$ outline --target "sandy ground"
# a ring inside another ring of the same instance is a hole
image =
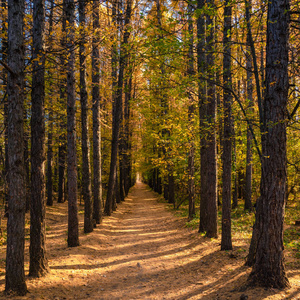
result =
[[[220,239],[211,240],[199,235],[196,230],[184,227],[185,221],[175,216],[164,203],[159,203],[155,194],[142,183],[137,183],[124,203],[120,204],[111,217],[106,217],[101,225],[96,228],[93,233],[83,234],[83,213],[80,212],[80,246],[75,248],[67,248],[66,242],[67,234],[67,207],[66,203],[47,208],[47,244],[50,272],[46,277],[38,279],[27,278],[27,284],[29,292],[25,297],[7,297],[1,292],[0,299],[51,299],[55,300],[68,299],[210,299],[240,299],[242,294],[247,295],[249,299],[300,299],[300,275],[299,264],[288,264],[288,274],[292,287],[285,291],[257,288],[241,292],[240,287],[244,284],[251,269],[244,266],[246,253],[242,249],[246,249],[249,241],[233,239],[235,247],[232,252],[220,252]],[[4,275],[5,267],[5,250],[2,246],[0,253],[0,291],[4,290],[5,279]],[[26,256],[26,275],[28,272],[28,256]],[[28,238],[26,244],[26,253],[28,253]]]

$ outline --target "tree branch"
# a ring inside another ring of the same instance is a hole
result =
[[[4,61],[0,60],[0,64],[4,66],[12,75],[17,75],[15,73]]]

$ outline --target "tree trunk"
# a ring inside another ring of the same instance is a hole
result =
[[[119,72],[117,90],[115,100],[113,104],[113,121],[112,128],[113,126],[112,135],[111,160],[110,167],[110,173],[108,186],[107,197],[105,207],[105,214],[110,215],[112,211],[113,199],[113,190],[119,185],[116,185],[117,167],[118,144],[120,124],[120,120],[122,111],[122,100],[123,88],[124,70],[128,55],[128,50],[126,49],[130,35],[130,31],[128,27],[130,22],[132,1],[128,0],[127,3],[125,19],[125,27],[123,36],[123,40],[120,49],[120,53]]]
[[[26,190],[24,160],[24,149],[23,145],[24,141],[23,117],[24,117],[23,107],[24,99],[23,93],[24,81],[24,50],[23,27],[24,5],[24,0],[8,0],[8,65],[13,73],[9,72],[7,89],[8,95],[8,150],[9,168],[8,172],[9,180],[9,192],[8,211],[7,234],[6,267],[5,284],[5,293],[14,292],[20,295],[25,295],[27,291],[25,280],[24,267],[25,203]]]
[[[84,232],[88,233],[93,231],[93,214],[91,194],[90,162],[89,155],[89,148],[88,125],[88,98],[86,84],[86,54],[85,45],[86,39],[85,35],[86,19],[86,5],[84,1],[79,1],[79,12],[80,34],[80,44],[79,48],[80,64],[80,92],[81,108],[82,138],[81,136],[82,144],[82,192],[84,204]]]
[[[60,130],[61,132],[59,138],[58,161],[58,203],[62,203],[66,201],[65,182],[65,176],[66,154],[66,136],[65,132],[66,122],[64,114],[60,115]],[[66,68],[66,38],[65,34],[66,30],[66,2],[67,1],[63,0],[61,22],[62,20],[62,31],[63,35],[60,41],[61,50],[60,57],[60,104],[62,108],[65,108],[65,92],[67,83],[66,82],[65,70]]]
[[[127,196],[129,192],[129,190],[131,186],[131,161],[130,140],[130,103],[131,99],[132,83],[132,71],[130,67],[130,69],[129,74],[125,84],[125,91],[124,112],[124,159],[124,182],[125,196]]]
[[[33,66],[31,103],[32,101],[31,128],[31,182],[30,231],[30,261],[29,276],[36,277],[40,277],[48,272],[48,262],[46,256],[45,242],[46,238],[45,208],[46,204],[45,191],[45,174],[44,170],[45,156],[45,124],[44,111],[45,89],[45,83],[44,79],[45,71],[44,40],[45,16],[45,4],[44,0],[34,0],[33,5]]]
[[[4,67],[2,73],[2,79],[5,86],[6,87],[4,92],[7,96],[4,96],[4,125],[5,129],[4,133],[5,153],[5,161],[3,173],[4,181],[4,187],[5,207],[5,217],[7,213],[7,207],[9,196],[8,185],[9,187],[8,178],[8,139],[7,135],[8,135],[8,111],[7,88],[7,71]],[[7,1],[5,0],[1,0],[1,8],[2,30],[2,36],[1,47],[2,61],[7,64],[7,46],[8,48],[7,39],[7,25],[6,27],[7,21]]]
[[[251,130],[248,124],[247,133],[247,144],[246,163],[245,196],[245,200],[244,209],[247,210],[252,211],[252,200],[251,202],[252,194],[252,167],[253,169],[252,162],[252,137]],[[246,60],[247,82],[247,97],[249,112],[251,115],[250,120],[252,119],[253,109],[253,93],[252,70],[252,66],[251,51],[250,44],[249,35],[247,35],[247,43]],[[248,0],[249,10],[251,10],[251,0]]]
[[[59,137],[60,145],[58,151],[58,203],[62,203],[66,200],[64,194],[65,196],[65,166],[66,154],[65,135],[63,134]]]
[[[48,207],[53,205],[53,172],[52,168],[53,158],[53,124],[53,112],[52,108],[53,102],[52,97],[54,96],[51,92],[49,99],[49,112],[48,131],[47,164],[47,178],[46,187],[47,199],[47,203]],[[54,4],[54,0],[51,0],[50,6],[49,27],[49,35],[48,33],[49,39],[49,46],[51,50],[53,46],[53,40],[52,36],[53,32],[53,18]],[[52,76],[50,74],[51,78],[52,80]],[[49,73],[51,72],[50,70]]]
[[[116,116],[117,113],[121,113],[122,110],[121,107],[117,107],[117,62],[118,53],[117,48],[117,41],[115,40],[112,45],[111,55],[112,79],[112,106],[113,104],[112,113],[112,131],[111,152],[110,169],[108,185],[107,194],[104,210],[106,215],[111,215],[113,208],[113,203],[115,200],[114,198],[116,186],[116,180],[115,176],[117,175],[115,170],[116,168],[117,162],[118,142],[119,136],[114,136],[115,134],[119,134],[119,130],[120,116]],[[112,22],[114,30],[116,30],[117,16],[117,0],[112,0]],[[123,104],[121,100],[118,105]],[[112,37],[115,38],[115,36]]]
[[[195,72],[194,67],[194,54],[193,50],[194,48],[193,17],[193,10],[192,3],[188,2],[188,61],[188,65],[187,72],[189,77],[188,96],[189,100],[188,113],[189,129],[190,127],[189,134],[189,144],[188,167],[188,183],[189,205],[189,214],[188,219],[191,220],[195,217],[195,168],[194,164],[195,156],[195,145],[194,141],[195,137],[194,134],[195,112],[195,105],[193,96],[192,91],[193,87],[192,84],[193,76]]]
[[[232,98],[231,91],[232,87],[231,64],[231,24],[232,8],[229,1],[225,0],[224,7],[224,20],[223,43],[224,52],[223,55],[223,99],[224,119],[223,152],[223,180],[222,223],[222,227],[221,250],[232,250],[231,229],[231,195],[232,159],[232,107]]]
[[[99,45],[99,27],[100,29],[99,20],[99,7],[100,3],[99,0],[93,0],[93,27],[94,33],[93,37],[92,68],[92,99],[93,107],[92,105],[93,115],[93,201],[93,219],[95,220],[96,224],[100,224],[102,221],[102,191],[101,156],[101,126],[100,103],[99,80],[100,80]]]
[[[206,99],[201,94],[205,89],[205,83],[200,82],[199,94],[200,124],[201,130],[201,149],[200,153],[201,165],[201,171],[200,212],[200,219],[199,232],[206,232],[207,237],[215,238],[218,236],[217,219],[217,178],[216,145],[216,135],[215,131],[216,115],[216,103],[215,86],[214,82],[215,76],[213,69],[214,63],[214,31],[213,16],[207,13],[206,18],[207,33],[206,42],[206,61],[204,58],[204,38],[205,34],[204,21],[199,15],[198,22],[198,68],[199,76],[202,77],[205,73],[205,68],[207,71],[206,75],[207,81],[206,83],[207,87]],[[203,8],[204,4],[201,0],[198,0],[198,8]],[[214,6],[213,0],[206,3],[212,7]]]
[[[67,49],[69,53],[67,65],[67,142],[68,148],[67,157],[68,162],[67,166],[68,188],[68,247],[75,247],[79,245],[78,218],[77,189],[77,166],[76,143],[76,128],[75,124],[76,118],[76,107],[75,103],[76,99],[75,94],[75,49],[74,38],[75,30],[74,26],[75,12],[75,7],[74,0],[66,0],[66,20],[68,25],[67,28]]]
[[[198,96],[199,108],[200,130],[200,159],[201,163],[200,170],[200,217],[199,232],[205,232],[206,228],[206,213],[205,208],[207,208],[205,190],[206,192],[206,176],[205,172],[206,170],[204,166],[206,159],[206,141],[204,131],[204,120],[206,113],[206,106],[205,102],[206,90],[206,82],[203,78],[205,73],[205,28],[205,18],[203,15],[199,15],[197,19],[197,37],[198,41],[197,48],[197,55],[198,77],[199,75],[198,84]],[[205,4],[203,0],[197,0],[197,9],[202,10]]]
[[[252,272],[249,277],[249,284],[275,288],[284,288],[289,286],[284,266],[283,241],[283,227],[286,189],[286,136],[287,104],[289,83],[288,76],[288,51],[289,29],[289,13],[290,6],[288,0],[276,0],[268,3],[267,34],[266,59],[266,89],[264,103],[263,107],[265,130],[264,134],[265,138],[262,144],[261,194],[261,199],[257,202],[256,225],[259,233],[258,237],[255,263]]]

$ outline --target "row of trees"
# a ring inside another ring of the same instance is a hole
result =
[[[296,37],[299,29],[294,26],[298,21],[289,17],[300,14],[296,3],[292,3],[292,12],[288,1],[274,1],[270,3],[245,1],[241,2],[223,1],[194,1],[165,3],[157,1],[145,19],[145,38],[150,41],[144,55],[145,80],[143,88],[147,91],[143,98],[143,145],[142,151],[147,159],[143,161],[144,178],[155,191],[161,194],[178,208],[185,200],[189,200],[189,219],[194,218],[196,194],[200,195],[200,218],[199,231],[213,238],[218,236],[217,220],[218,204],[222,204],[222,227],[221,250],[231,250],[231,207],[238,206],[238,198],[244,198],[244,209],[252,211],[255,199],[256,219],[247,264],[254,267],[249,279],[249,284],[283,288],[289,285],[283,265],[283,232],[284,208],[289,194],[296,186],[299,159],[292,150],[299,140],[289,141],[287,154],[287,133],[293,137],[298,127],[297,109],[299,104],[298,93],[298,74],[294,67],[299,64],[293,53],[298,44]],[[289,179],[287,175],[287,160],[289,164]]]
[[[245,197],[245,209],[252,210],[252,195],[261,195],[257,202],[256,222],[248,261],[254,263],[250,283],[283,288],[289,284],[284,271],[282,231],[287,182],[286,161],[286,129],[292,138],[288,143],[289,179],[289,191],[297,191],[297,172],[299,164],[295,155],[299,142],[295,133],[298,129],[297,110],[299,105],[298,92],[297,28],[290,29],[290,15],[298,15],[297,3],[292,3],[293,9],[291,14],[289,0],[277,0],[267,4],[260,2],[168,1],[116,0],[106,1],[34,0],[32,4],[23,0],[8,1],[8,15],[6,0],[2,0],[1,64],[4,136],[2,142],[4,149],[2,186],[8,202],[6,292],[14,291],[21,295],[26,293],[24,270],[24,238],[25,210],[30,208],[31,221],[30,234],[30,275],[38,277],[47,273],[48,267],[45,245],[45,217],[46,205],[52,205],[55,197],[59,203],[68,200],[68,247],[79,246],[77,207],[79,198],[84,200],[84,232],[91,232],[96,225],[101,223],[103,211],[108,216],[126,196],[134,180],[133,169],[138,168],[149,185],[177,208],[186,199],[189,203],[189,219],[195,218],[196,197],[200,195],[200,219],[199,232],[205,232],[208,237],[217,237],[217,204],[222,202],[222,250],[231,249],[231,205],[236,206],[238,197]],[[45,173],[46,150],[47,154],[47,168]]]
[[[89,2],[68,0],[61,2],[40,0],[31,2],[21,1],[8,1],[8,10],[6,6],[6,1],[2,1],[2,22],[3,28],[1,40],[2,64],[2,92],[4,103],[4,123],[6,135],[3,141],[5,148],[5,162],[3,166],[3,179],[4,194],[7,198],[6,214],[8,218],[7,231],[6,291],[24,295],[27,291],[25,280],[24,265],[25,211],[30,208],[30,264],[29,275],[35,277],[44,276],[48,271],[48,264],[45,246],[45,218],[46,204],[52,206],[55,195],[59,203],[68,200],[68,247],[79,246],[78,203],[80,194],[84,202],[84,233],[90,233],[96,225],[101,223],[103,211],[109,216],[116,208],[116,204],[125,198],[133,182],[130,138],[131,134],[130,118],[132,114],[130,110],[133,81],[133,65],[129,63],[129,50],[127,46],[130,33],[129,25],[132,14],[132,1],[127,1],[124,15],[120,13],[123,3],[116,1],[102,4],[97,0]],[[102,193],[102,186],[107,187],[105,208]],[[47,172],[45,172],[46,148],[46,128],[47,130]],[[8,23],[8,31],[4,30]],[[30,118],[30,126],[26,122]],[[102,150],[105,154],[102,159]]]

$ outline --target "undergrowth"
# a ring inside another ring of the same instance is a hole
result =
[[[284,243],[285,249],[292,251],[296,258],[300,259],[300,226],[295,226],[295,221],[299,219],[299,215],[300,205],[299,201],[288,202],[288,204],[286,207],[285,216],[284,239]],[[251,240],[253,226],[255,219],[255,212],[244,211],[242,202],[241,204],[240,202],[238,207],[232,210],[231,216],[232,226],[232,234],[233,238],[240,239]],[[176,216],[188,220],[188,203],[184,203],[175,211],[172,204],[168,206],[170,210],[173,210]],[[196,209],[196,216],[191,220],[186,222],[186,227],[198,229],[199,223],[199,203]],[[221,235],[221,219],[222,215],[221,211],[221,207],[219,207],[218,212],[218,220],[219,232]]]

